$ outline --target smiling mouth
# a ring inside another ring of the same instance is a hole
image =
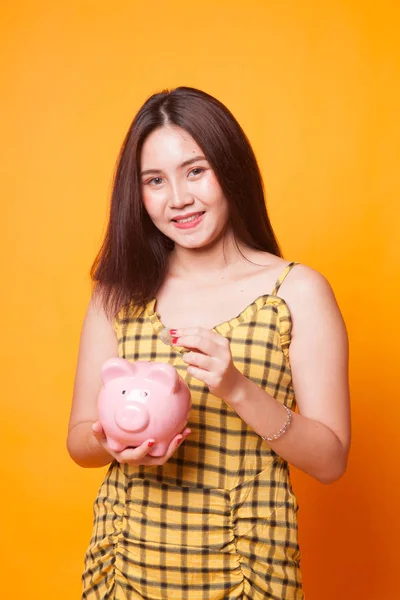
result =
[[[195,213],[187,217],[183,218],[176,219],[172,219],[174,222],[182,224],[184,223],[188,223],[194,221],[204,214],[205,214],[205,211],[201,212]]]

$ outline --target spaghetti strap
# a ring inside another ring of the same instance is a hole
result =
[[[287,266],[278,279],[275,285],[271,294],[272,296],[276,296],[283,282],[288,274],[295,265],[299,264],[300,263],[294,261],[287,265]]]

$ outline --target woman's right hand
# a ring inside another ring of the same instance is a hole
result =
[[[173,438],[169,446],[165,455],[157,457],[150,456],[149,453],[156,440],[150,438],[137,447],[126,449],[120,452],[113,451],[109,449],[104,431],[100,422],[96,421],[92,426],[93,434],[99,443],[117,462],[135,466],[160,466],[166,463],[171,457],[183,441],[191,432],[190,428],[185,428],[182,432]]]

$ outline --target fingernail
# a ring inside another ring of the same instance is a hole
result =
[[[183,435],[182,437],[178,438],[176,442],[178,446],[181,442],[182,442],[184,438],[183,439]]]
[[[177,343],[178,339],[177,337],[173,337],[172,339],[172,343],[175,344]]]
[[[177,330],[175,329],[170,329],[169,332],[171,335],[175,335],[177,332]]]
[[[185,439],[189,436],[191,432],[189,432],[184,435],[184,439]]]
[[[153,446],[155,442],[153,441],[151,441],[148,443],[148,447],[152,447]]]

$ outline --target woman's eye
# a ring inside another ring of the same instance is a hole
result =
[[[160,177],[155,177],[147,181],[146,182],[147,185],[156,186],[160,185],[162,182],[162,178]]]
[[[201,174],[206,169],[202,168],[194,168],[189,172],[189,176],[190,175],[196,176]]]

